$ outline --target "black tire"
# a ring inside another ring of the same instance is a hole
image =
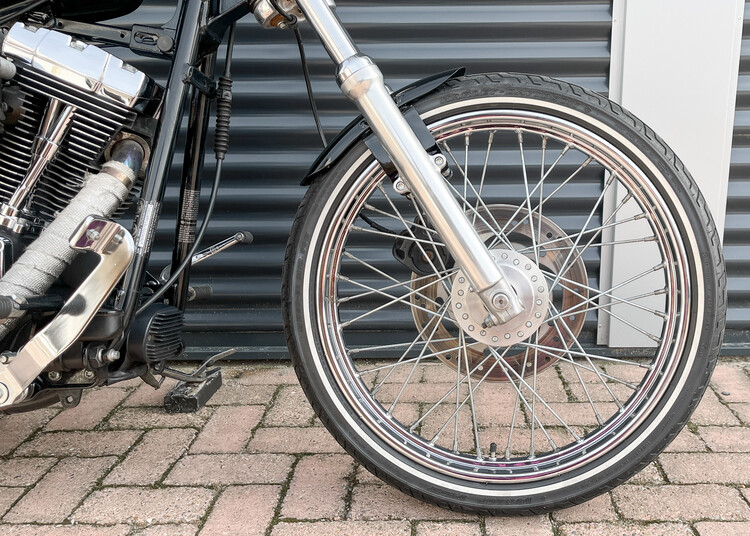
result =
[[[492,160],[493,140],[517,135],[522,155],[539,159],[543,183],[546,158],[529,149],[537,135],[544,150],[578,158],[595,155],[591,177],[575,176],[559,188],[596,184],[596,173],[607,172],[628,199],[643,215],[651,232],[634,251],[661,254],[666,293],[657,292],[665,310],[643,307],[639,297],[618,298],[610,306],[596,308],[588,293],[603,290],[583,272],[565,279],[576,262],[595,266],[598,259],[577,254],[591,216],[574,243],[573,234],[537,242],[521,251],[534,253],[545,278],[552,281],[546,323],[533,326],[537,331],[516,344],[526,347],[524,357],[500,355],[501,345],[473,343],[465,324],[459,324],[455,299],[449,309],[457,277],[417,207],[394,194],[393,216],[399,203],[417,214],[399,229],[415,244],[429,244],[442,266],[433,280],[413,270],[421,256],[412,257],[411,292],[351,330],[352,315],[340,296],[356,301],[347,273],[354,273],[344,257],[360,247],[379,268],[392,274],[404,268],[386,254],[395,241],[385,235],[398,223],[369,208],[390,197],[374,186],[384,178],[362,142],[311,186],[297,213],[287,250],[283,290],[284,317],[287,340],[297,375],[317,414],[339,443],[369,471],[410,495],[453,510],[491,514],[531,514],[574,505],[614,488],[652,461],[679,432],[704,394],[719,351],[725,323],[726,277],[718,234],[696,185],[675,154],[645,124],[606,98],[574,85],[540,76],[495,73],[452,80],[414,105],[429,127],[450,142],[466,129],[488,146],[483,175],[487,174],[486,194],[474,185],[474,213],[488,228],[515,225],[509,232],[488,232],[507,238],[507,246],[496,245],[498,252],[521,248],[524,237],[511,237],[523,204],[489,197],[525,188],[530,224],[520,224],[528,237],[535,227],[553,230],[557,224],[533,212],[527,179],[504,171],[512,152],[501,152],[502,159]],[[625,358],[604,348],[590,355],[591,343],[579,343],[581,326],[566,319],[577,315],[552,313],[557,299],[576,303],[565,311],[587,311],[590,320],[605,316],[615,320],[615,306],[644,309],[663,321],[657,333],[635,326],[660,340],[654,350],[644,349],[645,360]],[[420,307],[430,309],[415,344],[422,345],[422,355],[407,357],[411,347],[394,363],[352,359],[351,349],[371,359],[380,357],[405,328],[404,319],[418,320]],[[418,395],[440,384],[443,373],[456,378],[456,394],[479,392],[456,398],[454,411],[438,432],[424,430],[446,404],[453,409],[453,393],[439,405]],[[458,353],[422,361],[425,349],[441,348],[434,337],[438,327]],[[578,200],[574,189],[561,205],[586,203],[603,227],[630,224],[626,217],[603,220],[592,201]],[[459,424],[469,406],[474,445],[460,447]],[[388,384],[380,371],[401,371],[399,394],[382,395]],[[479,433],[508,437],[493,460]],[[496,422],[503,396],[515,397],[512,422]],[[561,264],[543,267],[541,257],[556,248],[568,258]],[[563,386],[567,400],[543,393],[537,380]],[[566,410],[585,412],[587,405],[594,414],[578,427],[574,417],[559,417]],[[559,336],[554,351],[538,342],[549,335],[552,325]],[[492,114],[494,131],[483,130],[478,120]],[[383,346],[356,345],[373,335]],[[453,446],[440,434],[455,427]],[[581,298],[560,280],[575,280]],[[409,383],[419,365],[424,383]],[[608,166],[612,157],[634,168]],[[584,380],[587,366],[597,378],[590,383]],[[399,397],[413,389],[414,404]],[[449,284],[439,287],[436,276],[443,274]],[[600,239],[599,258],[609,245]],[[489,359],[492,382],[482,364]],[[480,362],[474,351],[479,347],[486,357]],[[580,380],[580,385],[566,375],[572,370]],[[478,413],[489,415],[485,424],[478,422]],[[411,296],[430,295],[417,304]],[[540,363],[544,351],[552,364]],[[387,415],[388,407],[405,415]],[[627,375],[644,368],[642,377]],[[515,206],[513,217],[502,215]],[[616,295],[611,285],[605,295]]]

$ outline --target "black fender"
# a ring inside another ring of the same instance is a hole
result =
[[[360,115],[345,127],[326,147],[315,160],[301,184],[305,186],[309,185],[319,176],[332,166],[354,145],[364,138],[373,133],[365,119]],[[415,101],[437,89],[449,80],[461,76],[466,72],[464,67],[435,74],[414,82],[395,92],[392,96],[397,105],[404,111]]]

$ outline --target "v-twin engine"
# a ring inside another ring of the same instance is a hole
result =
[[[82,186],[86,173],[98,171],[112,141],[127,136],[133,137],[146,147],[160,103],[162,90],[150,77],[96,46],[87,45],[61,33],[18,23],[12,27],[2,43],[2,54],[14,63],[17,71],[10,87],[4,90],[6,104],[10,107],[8,124],[0,142],[0,225],[14,232],[35,235],[66,207]]]

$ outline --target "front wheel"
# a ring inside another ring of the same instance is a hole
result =
[[[524,314],[499,327],[483,324],[486,311],[415,198],[396,190],[362,142],[355,147],[309,189],[290,236],[284,279],[285,324],[290,351],[300,382],[321,420],[341,444],[369,471],[412,495],[452,509],[493,514],[533,513],[580,503],[619,484],[653,460],[685,424],[705,390],[719,350],[724,324],[726,281],[718,234],[693,180],[670,149],[641,122],[605,98],[581,88],[544,77],[509,74],[491,74],[454,79],[415,105],[451,165],[450,188],[526,306]],[[593,335],[598,325],[613,334],[608,346],[598,346]],[[623,337],[635,351],[614,348]]]

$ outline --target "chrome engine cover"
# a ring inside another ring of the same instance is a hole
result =
[[[0,142],[0,202],[7,203],[25,179],[33,162],[43,125],[50,122],[48,111],[53,103],[58,107],[74,106],[73,118],[55,156],[45,168],[22,207],[23,217],[34,224],[33,234],[50,222],[70,201],[80,189],[86,173],[98,171],[106,148],[123,131],[136,131],[143,126],[138,118],[154,118],[158,112],[163,91],[150,77],[100,48],[86,44],[60,32],[16,23],[2,42],[2,55],[16,64],[17,73],[12,82],[19,87],[16,104],[20,111],[20,118],[16,124],[8,126]]]

